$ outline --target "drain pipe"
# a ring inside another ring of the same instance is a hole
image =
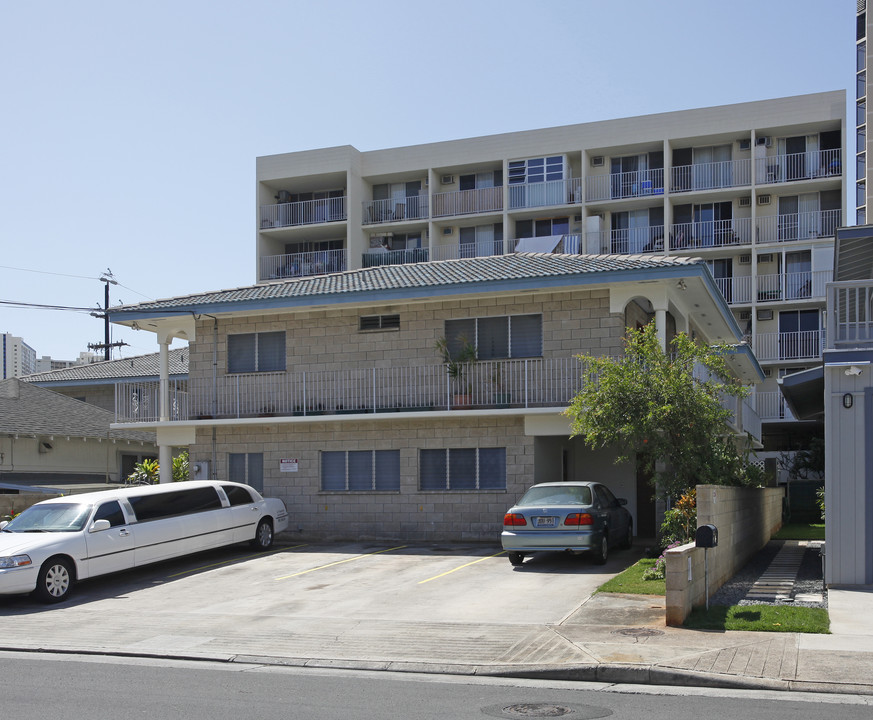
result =
[[[212,409],[212,415],[214,420],[217,415],[217,336],[218,332],[217,323],[217,317],[213,317],[213,358]],[[216,427],[213,423],[212,428],[211,469],[212,480],[217,479],[217,438]]]

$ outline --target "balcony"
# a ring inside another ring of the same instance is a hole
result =
[[[343,271],[347,269],[345,250],[326,250],[311,252],[266,256],[260,258],[260,280],[286,279],[311,276]]]
[[[740,277],[718,278],[714,279],[721,293],[727,302],[732,305],[737,304],[747,304],[751,303],[752,294],[751,290],[752,286],[752,280],[751,276],[738,276]]]
[[[306,225],[343,221],[347,219],[346,205],[347,197],[338,197],[269,205],[260,206],[260,229]]]
[[[794,300],[823,299],[826,293],[826,285],[832,278],[832,271],[806,271],[800,272],[765,275],[758,275],[757,280],[757,298],[759,302]]]
[[[825,150],[813,151],[801,153],[770,156],[756,159],[756,182],[760,185],[814,179],[825,177],[838,177],[842,174],[841,163],[841,148]]]
[[[754,348],[755,354],[759,361],[821,359],[825,338],[825,332],[821,330],[804,331],[758,333],[755,339]]]
[[[704,163],[672,167],[671,172],[671,192],[676,193],[708,190],[746,186],[751,185],[751,161],[747,159],[739,160]]]
[[[841,225],[841,210],[830,210],[783,214],[767,216],[759,216],[756,220],[756,243],[783,242],[788,242],[812,239],[833,237],[836,229]]]
[[[372,251],[363,254],[362,259],[362,267],[366,268],[390,265],[394,265],[411,264],[425,262],[429,261],[429,252],[428,248],[411,248],[408,249]]]
[[[503,208],[503,187],[482,188],[449,192],[437,193],[432,196],[432,213],[434,218],[461,215],[483,214],[487,213],[502,212]]]
[[[670,239],[670,250],[692,250],[723,247],[733,245],[745,245],[751,243],[751,218],[737,218],[726,220],[716,220],[673,224]]]
[[[873,280],[835,282],[827,286],[827,323],[831,331],[828,336],[828,349],[836,349],[866,347],[873,343]]]
[[[777,421],[782,420],[795,421],[796,419],[793,415],[785,402],[782,392],[778,391],[774,392],[757,392],[755,396],[756,409],[762,421]]]
[[[428,199],[426,194],[400,198],[366,201],[362,203],[363,214],[362,219],[362,224],[375,224],[411,220],[420,220],[428,218]]]
[[[592,176],[586,178],[586,202],[593,202],[616,199],[663,195],[664,191],[664,170],[661,168],[648,170],[635,171]]]
[[[587,233],[588,246],[589,250],[597,247],[602,254],[643,254],[663,251],[664,225],[611,230]]]
[[[567,179],[536,183],[509,184],[509,201],[510,209],[519,209],[573,204],[582,202],[581,182],[580,178]]]

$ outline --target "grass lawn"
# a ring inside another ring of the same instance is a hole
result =
[[[626,593],[648,595],[665,595],[665,580],[643,580],[642,575],[644,571],[654,566],[656,560],[643,558],[627,569],[598,588],[596,592]]]
[[[829,619],[827,611],[821,608],[763,605],[750,605],[748,606],[710,606],[708,611],[703,608],[695,608],[683,626],[692,629],[735,630],[773,632],[791,632],[829,634]]]
[[[779,532],[774,535],[772,539],[783,540],[825,540],[825,526],[823,523],[817,524],[796,524],[787,524],[782,527]]]

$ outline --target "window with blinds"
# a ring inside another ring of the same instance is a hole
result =
[[[263,493],[263,453],[228,453],[228,481],[249,485],[259,492]]]
[[[468,490],[502,490],[506,488],[506,448],[462,448],[458,449],[420,449],[420,490],[443,491]]]
[[[513,358],[542,357],[542,315],[536,314],[453,320],[446,320],[445,325],[445,334],[450,354],[454,357],[461,349],[466,341],[475,345],[478,360]]]
[[[400,461],[399,450],[367,450],[365,451],[322,451],[321,456],[321,491],[400,491]]]
[[[284,371],[286,367],[285,356],[285,331],[276,332],[250,333],[227,335],[227,372],[232,373],[275,372]]]

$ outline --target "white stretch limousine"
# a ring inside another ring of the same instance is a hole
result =
[[[287,529],[288,517],[284,502],[274,498],[264,498],[249,486],[231,482],[209,481],[187,481],[177,483],[130,487],[50,499],[35,504],[10,521],[0,523],[0,594],[33,593],[44,602],[58,602],[68,597],[76,581],[226,545],[247,541],[260,550],[272,546],[274,533]]]

